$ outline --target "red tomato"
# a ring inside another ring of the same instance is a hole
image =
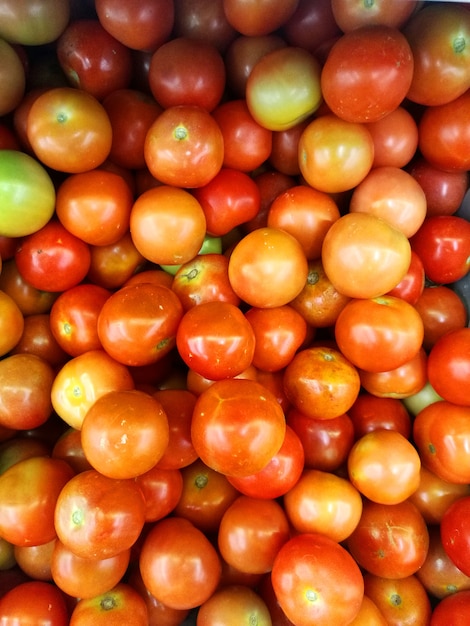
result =
[[[120,480],[107,477],[92,469],[75,475],[62,488],[56,502],[54,516],[54,525],[59,540],[76,555],[86,559],[97,559],[110,558],[132,547],[139,537],[145,521],[145,503],[143,495],[137,483],[131,480]]]
[[[272,148],[269,157],[269,164],[278,172],[290,176],[297,176],[301,173],[298,158],[298,147],[301,134],[309,123],[309,118],[304,120],[287,129],[279,131],[272,132]]]
[[[213,380],[219,380],[236,376],[246,369],[252,363],[255,347],[255,334],[253,328],[240,309],[228,302],[206,302],[191,308],[184,314],[178,326],[176,336],[176,344],[179,354],[187,366],[206,378]]]
[[[71,173],[78,173],[93,169],[102,164],[109,155],[112,141],[112,127],[106,111],[97,99],[85,91],[69,87],[56,87],[48,90],[40,95],[31,106],[27,123],[27,137],[38,159],[45,165],[62,172]]]
[[[347,463],[349,479],[362,495],[374,502],[385,504],[396,504],[407,500],[419,486],[421,461],[418,454],[411,442],[398,431],[386,429],[376,429],[361,436],[352,447],[348,456]]]
[[[468,317],[467,310],[464,303],[458,295],[449,287],[445,285],[435,285],[433,286],[424,287],[422,294],[414,304],[423,321],[424,329],[423,347],[428,351],[430,351],[439,338],[448,332],[463,328],[467,325]]]
[[[357,367],[366,371],[375,372],[385,371],[397,368],[413,358],[420,351],[424,334],[424,329],[421,317],[413,306],[400,298],[385,295],[377,298],[369,299],[363,299],[355,298],[348,302],[338,316],[335,325],[335,337],[337,344],[343,355]]]
[[[434,608],[430,622],[430,626],[444,626],[447,624],[451,623],[456,626],[464,626],[466,623],[468,612],[470,608],[470,590],[461,590],[441,600]]]
[[[411,247],[409,241],[402,231],[397,229],[378,217],[364,213],[349,213],[339,218],[330,228],[325,237],[322,250],[322,260],[324,269],[329,279],[338,291],[352,298],[373,298],[383,295],[398,285],[407,273],[411,260]]]
[[[158,47],[153,54],[150,62],[148,78],[150,90],[158,103],[165,109],[173,106],[184,105],[194,105],[211,112],[219,103],[225,90],[225,67],[222,56],[216,47],[211,43],[186,37],[176,37]]]
[[[394,430],[398,432],[408,440],[411,434],[411,417],[407,410],[401,401],[395,398],[380,398],[368,392],[361,392],[355,402],[348,412],[354,428],[354,432],[357,439],[369,432],[381,429]]]
[[[364,179],[372,167],[374,155],[374,145],[372,137],[365,125],[344,120],[332,114],[328,114],[317,117],[307,125],[300,137],[298,148],[299,165],[301,172],[307,183],[316,189],[329,193],[343,192],[354,188]]]
[[[254,230],[247,234],[235,245],[230,256],[228,269],[230,282],[235,292],[243,301],[252,306],[261,308],[282,306],[288,303],[298,295],[304,286],[307,278],[308,270],[308,262],[301,245],[295,238],[286,231],[276,228],[265,227]]]
[[[367,127],[372,137],[374,145],[374,152],[373,167],[378,167],[389,166],[401,168],[407,165],[411,160],[415,154],[418,146],[418,128],[417,123],[409,111],[402,106],[399,106],[378,121],[368,123]]]
[[[162,519],[171,513],[179,502],[183,492],[183,481],[182,472],[178,469],[161,469],[157,464],[151,468],[151,469],[136,477],[136,481],[140,488],[144,497],[146,507],[145,522],[152,522]]]
[[[244,35],[252,36],[263,35],[270,33],[278,29],[294,12],[297,6],[298,0],[265,0],[261,3],[254,0],[223,0],[223,8],[228,21],[236,30]]]
[[[106,301],[100,311],[97,322],[98,336],[105,351],[118,362],[131,366],[147,365],[158,361],[171,351],[176,346],[176,333],[183,314],[183,308],[175,293],[166,286],[148,283],[138,283],[133,285],[125,286],[113,293]]]
[[[57,587],[49,582],[43,581],[27,581],[16,586],[5,594],[0,600],[0,611],[4,626],[14,626],[22,624],[42,624],[49,626],[69,626],[69,613],[65,597]]]
[[[454,282],[464,277],[470,269],[470,223],[462,217],[454,215],[439,215],[427,217],[418,231],[410,240],[412,248],[419,256],[423,264],[426,276],[431,281],[437,284],[445,284]]]
[[[470,506],[470,496],[465,496],[452,503],[443,515],[440,526],[440,533],[443,547],[445,551],[456,566],[466,575],[470,577],[470,568],[468,562],[470,545],[469,541],[470,535],[470,528],[468,523]]]
[[[10,351],[10,355],[27,353],[35,355],[45,360],[54,368],[62,366],[69,357],[66,351],[64,351],[56,340],[51,330],[50,316],[47,312],[43,314],[33,314],[25,317],[23,333],[20,339],[16,344],[14,348]]]
[[[124,285],[144,264],[146,259],[139,251],[135,245],[130,231],[127,231],[115,244],[95,246],[90,245],[91,260],[90,269],[86,278],[91,282],[107,289],[116,289]]]
[[[54,458],[64,459],[74,470],[77,473],[85,470],[92,469],[92,467],[86,458],[81,442],[81,435],[79,430],[69,427],[56,441],[52,449],[51,456]]]
[[[207,537],[189,521],[180,517],[169,517],[155,523],[144,539],[139,558],[139,566],[144,584],[157,600],[174,609],[189,609],[199,606],[211,597],[219,583],[221,575],[221,562],[216,550]]]
[[[450,331],[439,338],[431,349],[428,360],[428,373],[429,381],[435,390],[443,399],[456,404],[470,407],[470,401],[467,390],[467,383],[470,370],[469,348],[470,344],[470,328],[465,327]]]
[[[377,121],[392,112],[401,104],[409,89],[413,75],[413,55],[408,41],[398,28],[380,24],[359,27],[342,35],[333,45],[322,68],[321,79],[322,94],[331,112],[343,119],[353,123]],[[388,45],[383,45],[386,40]]]
[[[360,383],[358,371],[352,363],[337,350],[329,347],[315,346],[299,351],[284,370],[283,382],[286,395],[293,406],[307,416],[319,419],[329,419],[338,417],[347,412],[356,399],[360,389]]]
[[[425,561],[429,544],[429,534],[425,521],[416,506],[408,500],[394,504],[382,504],[364,500],[361,518],[356,528],[348,538],[346,542],[347,547],[357,564],[372,574],[390,579],[400,579],[415,574]]]
[[[223,164],[224,145],[222,132],[217,123],[208,111],[198,105],[177,105],[165,109],[150,127],[147,133],[144,146],[144,154],[146,163],[152,175],[162,183],[179,187],[188,188],[200,187],[208,183],[220,170]]]
[[[272,623],[270,612],[265,602],[254,590],[242,585],[228,585],[223,588],[218,590],[207,600],[203,603],[199,609],[197,618],[201,625],[210,626],[214,626],[222,620],[225,623],[241,624],[251,619],[259,626],[270,626]]]
[[[32,579],[39,581],[50,582],[52,578],[50,562],[53,548],[57,540],[55,536],[51,541],[35,546],[14,546],[14,556],[17,564],[24,573]]]
[[[211,468],[231,476],[247,476],[263,469],[282,446],[286,429],[284,413],[277,399],[271,391],[255,381],[233,378],[215,382],[199,395],[194,409],[191,427],[193,445],[200,458]]]
[[[406,2],[394,3],[381,3],[372,5],[357,3],[353,0],[332,0],[331,4],[334,17],[335,20],[343,32],[348,32],[362,26],[370,24],[382,24],[393,27],[399,28],[404,25],[420,3],[416,0],[411,0]]]
[[[51,220],[41,229],[23,238],[15,254],[15,262],[20,273],[29,284],[39,290],[55,292],[62,292],[80,283],[86,276],[90,267],[91,259],[88,244],[78,237],[69,232],[61,223],[55,220]]]
[[[176,36],[185,36],[208,41],[215,45],[219,51],[224,52],[229,44],[237,37],[237,32],[229,23],[226,17],[223,5],[223,0],[210,1],[202,0],[195,2],[192,0],[175,0],[175,17],[174,32]]]
[[[423,264],[417,253],[413,250],[411,250],[411,258],[410,265],[406,274],[398,284],[386,294],[389,295],[401,298],[415,306],[421,296],[425,287],[425,273]]]
[[[332,4],[330,0],[321,0],[313,3],[308,0],[300,0],[294,13],[282,26],[282,32],[283,36],[291,46],[299,46],[308,49],[315,53],[325,42],[332,41],[341,34],[340,28],[336,22],[332,10]]]
[[[296,625],[303,626],[314,623],[319,626],[329,626],[333,624],[350,623],[358,613],[362,602],[364,587],[362,573],[351,555],[337,542],[319,533],[301,533],[287,541],[279,551],[272,568],[272,583],[278,602],[288,618]]]
[[[79,599],[72,612],[70,619],[69,626],[86,626],[92,623],[98,626],[119,626],[124,623],[130,626],[148,626],[148,613],[145,601],[141,595],[132,587],[128,584],[120,582],[109,591],[90,598]]]

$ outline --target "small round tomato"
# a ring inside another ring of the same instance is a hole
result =
[[[431,626],[445,626],[451,622],[454,626],[465,626],[470,605],[470,590],[465,589],[450,595],[440,600],[433,610],[432,617],[430,622]]]
[[[367,127],[372,137],[374,145],[374,152],[373,167],[391,166],[401,168],[407,165],[415,155],[418,145],[418,128],[417,123],[411,113],[402,106],[398,107],[379,120],[367,124]]]
[[[0,600],[0,612],[5,626],[40,623],[49,626],[69,626],[69,613],[66,600],[62,592],[54,585],[47,581],[28,581],[17,585],[4,594]],[[30,600],[25,602],[26,597]]]
[[[12,350],[19,342],[23,334],[25,323],[25,319],[22,312],[13,298],[0,289],[0,356],[3,356]]]
[[[331,9],[336,22],[343,32],[348,32],[359,27],[371,24],[385,24],[389,26],[399,28],[405,24],[415,10],[418,3],[417,0],[412,0],[398,4],[392,3],[375,3],[371,5],[368,3],[357,3],[353,0],[332,0],[331,5]]]
[[[467,384],[470,374],[470,328],[464,327],[449,332],[436,341],[429,354],[428,361],[428,373],[429,381],[435,390],[443,399],[458,405],[470,407],[470,399],[467,392]]]
[[[267,388],[252,380],[232,378],[215,382],[199,395],[194,409],[191,427],[193,445],[200,458],[210,467],[227,475],[246,476],[262,470],[279,450],[284,440],[286,427],[284,413],[276,397]]]
[[[27,129],[27,137],[38,159],[45,165],[61,172],[78,173],[96,168],[104,162],[109,154],[112,142],[112,128],[108,115],[99,101],[93,96],[85,91],[69,87],[57,87],[48,90],[38,96],[32,105],[28,116]]]
[[[424,287],[423,291],[414,305],[423,320],[424,330],[423,347],[429,352],[436,342],[445,334],[452,331],[463,328],[467,325],[468,317],[467,310],[463,301],[449,286],[443,285],[434,285]]]
[[[90,245],[91,264],[87,277],[88,281],[105,288],[110,289],[116,289],[124,285],[137,271],[143,267],[146,261],[145,257],[139,252],[133,241],[130,231],[128,230],[116,243],[108,245],[99,245],[101,246]]]
[[[406,301],[415,306],[421,296],[425,287],[425,273],[423,264],[417,253],[412,248],[410,265],[407,272],[400,282],[385,295],[396,296]]]
[[[115,587],[104,593],[88,598],[79,599],[72,611],[70,618],[69,626],[86,626],[92,623],[98,626],[119,626],[125,623],[134,626],[148,626],[148,611],[144,598],[133,587],[120,581]]]
[[[400,433],[407,439],[411,436],[411,417],[404,405],[399,399],[393,398],[380,398],[368,392],[361,392],[353,405],[349,410],[348,414],[353,424],[356,440],[369,432],[381,429],[395,430]]]
[[[443,547],[445,551],[454,563],[465,575],[470,576],[470,568],[468,563],[469,553],[470,525],[469,527],[470,496],[465,496],[452,503],[443,515],[440,526],[440,533]]]
[[[278,29],[295,11],[297,4],[296,0],[270,0],[260,3],[255,0],[224,0],[223,5],[224,11],[228,21],[236,30],[244,35],[252,36],[265,35]]]
[[[271,626],[272,622],[270,612],[266,604],[259,594],[247,586],[234,584],[226,586],[218,590],[207,600],[202,604],[198,611],[198,621],[206,626],[216,626],[216,624],[221,622],[226,623],[241,624],[251,620],[259,626]]]
[[[24,353],[33,354],[45,360],[54,368],[60,367],[68,360],[69,356],[62,348],[56,340],[52,332],[50,322],[50,316],[48,313],[27,315],[24,319],[24,328],[20,339],[10,353],[11,355]]]

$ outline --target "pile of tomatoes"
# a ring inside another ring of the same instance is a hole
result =
[[[470,5],[464,2],[316,0],[2,0],[0,7],[0,618],[2,625],[242,626],[434,626],[467,624],[470,613],[470,194]]]

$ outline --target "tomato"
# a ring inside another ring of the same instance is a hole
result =
[[[377,121],[393,111],[401,104],[409,89],[413,75],[413,55],[407,39],[397,28],[379,24],[359,27],[341,36],[333,45],[322,68],[321,79],[322,94],[331,112],[343,119],[353,123]],[[386,40],[388,45],[383,45]]]
[[[161,113],[150,127],[147,133],[144,145],[144,155],[147,166],[153,176],[164,184],[187,188],[199,187],[208,183],[220,170],[223,164],[223,157],[224,149],[222,133],[216,121],[206,109],[196,105],[183,105],[168,107]]]
[[[393,504],[382,504],[364,500],[362,514],[358,524],[346,541],[347,547],[356,562],[368,572],[385,578],[398,579],[413,575],[422,565],[426,557],[429,544],[429,535],[427,527],[421,514],[415,505],[408,500]]]
[[[192,0],[175,0],[175,17],[174,32],[176,36],[184,36],[208,41],[214,45],[221,53],[225,52],[229,44],[236,38],[237,34],[236,30],[230,25],[226,17],[223,5],[223,0],[218,0],[209,2],[208,0],[199,0],[197,3]]]
[[[398,579],[381,577],[366,573],[364,577],[365,594],[374,601],[385,618],[388,626],[410,626],[414,624],[429,624],[432,612],[430,599],[423,585],[415,575]]]
[[[379,397],[367,391],[363,391],[359,395],[355,402],[347,412],[353,423],[356,439],[369,432],[381,429],[396,430],[408,439],[411,433],[411,417],[405,406],[399,399],[391,397]]]
[[[215,382],[199,395],[195,406],[191,425],[192,441],[195,449],[202,461],[210,467],[227,475],[244,476],[252,474],[263,469],[282,446],[286,429],[284,413],[275,395],[256,381],[233,378]]]
[[[312,260],[320,258],[323,239],[330,227],[340,216],[339,208],[331,196],[325,193],[304,185],[299,185],[291,188],[276,197],[269,208],[267,223],[269,227],[282,229],[294,236],[301,244],[307,259]]]
[[[81,442],[87,459],[95,469],[106,476],[118,479],[133,478],[149,470],[159,461],[167,447],[169,439],[169,429],[167,417],[161,405],[156,398],[140,390],[125,390],[121,391],[111,391],[97,399],[87,412],[81,426]]]
[[[324,626],[333,624],[350,623],[358,613],[362,602],[364,587],[362,573],[351,555],[337,542],[319,533],[301,533],[287,541],[279,551],[272,568],[272,583],[278,602],[288,618],[298,626],[306,626],[313,623],[319,626]]]
[[[428,6],[414,14],[404,27],[403,32],[410,45],[414,60],[413,79],[406,97],[410,100],[428,106],[441,105],[456,99],[470,87],[470,80],[467,72],[469,56],[466,44],[470,36],[470,16],[464,6],[444,4],[440,6]]]
[[[119,41],[129,48],[137,50],[148,51],[154,50],[164,43],[169,38],[173,28],[175,16],[174,3],[163,0],[136,0],[131,5],[116,3],[112,0],[96,0],[95,5],[98,18],[103,27]]]
[[[364,595],[360,609],[355,619],[350,624],[350,626],[366,626],[370,625],[377,626],[388,626],[384,616],[378,607],[377,604],[366,595]]]
[[[269,157],[269,164],[278,172],[290,176],[297,176],[301,173],[298,158],[298,146],[301,134],[309,123],[309,118],[304,120],[287,129],[279,131],[273,131],[272,136],[272,148]]]
[[[248,587],[241,585],[231,585],[218,590],[207,600],[199,607],[197,620],[201,626],[214,626],[222,620],[226,625],[246,623],[250,619],[260,626],[270,626],[272,622],[269,610],[262,598],[253,590]]]
[[[401,298],[406,301],[415,306],[419,300],[425,288],[425,273],[423,264],[417,253],[412,248],[410,265],[406,274],[398,284],[386,294],[389,295]]]
[[[135,589],[128,584],[121,582],[107,592],[88,598],[79,599],[72,612],[69,624],[71,626],[86,626],[92,623],[98,626],[118,626],[125,623],[131,626],[146,626],[148,622],[148,614],[147,607],[143,598]]]
[[[315,53],[325,42],[333,40],[341,34],[340,28],[337,24],[333,15],[331,3],[329,0],[323,0],[313,3],[308,0],[300,0],[294,13],[284,23],[281,31],[283,36],[290,45],[305,48]]]
[[[66,27],[70,18],[71,8],[71,3],[60,0],[47,0],[39,4],[26,2],[14,2],[8,0],[2,10],[2,25],[0,29],[0,36],[11,42],[31,46],[37,46],[52,42],[57,39]]]
[[[264,0],[261,3],[254,0],[223,0],[223,8],[228,21],[236,30],[244,35],[252,36],[263,35],[270,33],[278,29],[294,12],[298,4],[298,0],[289,0],[285,1],[277,0]]]
[[[348,302],[338,316],[335,325],[335,337],[337,344],[343,355],[357,367],[364,370],[372,372],[391,370],[404,364],[416,355],[420,350],[424,334],[423,322],[419,314],[412,305],[400,298],[385,295],[377,298],[367,299],[355,298]]]
[[[315,346],[298,351],[284,371],[283,383],[286,395],[293,406],[307,416],[319,419],[329,419],[338,417],[347,412],[356,399],[360,389],[359,375],[354,365],[336,349],[322,346]]]
[[[54,212],[56,196],[54,185],[46,169],[36,160],[31,156],[23,152],[15,150],[0,150],[0,186],[2,197],[2,211],[0,217],[0,235],[10,237],[22,237],[35,232],[47,224]]]
[[[284,506],[287,516],[295,531],[299,533],[320,533],[338,542],[344,541],[353,531],[359,522],[362,511],[362,501],[360,493],[350,481],[332,473],[314,469],[305,469],[299,480],[283,497]]]
[[[87,275],[91,263],[89,245],[78,237],[69,232],[60,222],[52,219],[41,229],[23,238],[15,253],[15,262],[20,273],[27,282],[36,289],[44,291],[62,292],[80,283]]]
[[[172,290],[162,285],[154,285],[150,283],[138,283],[133,285],[125,286],[113,293],[106,301],[100,311],[97,322],[98,336],[105,351],[116,360],[126,365],[133,366],[155,363],[171,351],[176,344],[176,333],[183,314],[182,305]]]
[[[346,121],[332,114],[326,114],[315,118],[306,127],[299,138],[298,153],[299,165],[301,173],[309,185],[323,192],[332,193],[347,191],[357,186],[365,177],[372,167],[374,156],[374,145],[372,137],[366,125],[355,122]]]
[[[129,390],[135,387],[133,379],[127,367],[110,357],[103,349],[86,352],[67,361],[58,372],[53,381],[50,396],[54,410],[69,426],[80,430],[85,414],[94,402],[102,395],[112,390]]]
[[[413,423],[413,439],[421,458],[422,464],[439,477],[449,482],[464,484],[469,482],[470,469],[467,457],[467,448],[470,435],[469,422],[470,408],[466,406],[461,406],[442,400],[438,400],[422,408],[417,414]]]
[[[43,544],[55,538],[54,515],[55,505],[60,492],[65,484],[73,477],[74,473],[70,466],[64,461],[59,459],[52,459],[45,456],[35,456],[21,460],[14,464],[0,476],[0,490],[3,504],[0,516],[0,528],[1,536],[11,543],[19,546]]]
[[[470,568],[468,564],[469,546],[469,536],[468,513],[470,505],[470,496],[463,496],[452,503],[443,515],[440,526],[440,532],[443,548],[453,562],[462,572],[468,576],[470,575]]]
[[[223,165],[227,168],[231,168],[245,172],[250,172],[261,166],[270,156],[272,148],[273,138],[273,132],[255,121],[249,110],[245,98],[241,99],[231,100],[219,104],[212,113],[214,118],[221,129],[224,140],[224,156]]]
[[[75,554],[57,539],[55,542],[51,557],[51,571],[52,579],[59,589],[68,595],[77,598],[91,598],[111,590],[114,586],[118,584],[126,572],[130,559],[130,548],[112,557],[100,559],[87,559],[80,557]]]
[[[460,590],[455,593],[444,598],[436,605],[431,618],[430,625],[435,626],[442,626],[449,623],[449,619],[457,626],[463,626],[465,622],[467,613],[470,606],[470,591],[466,589],[464,590]]]
[[[470,340],[470,328],[466,327],[450,331],[439,338],[431,349],[428,360],[428,373],[429,381],[438,394],[447,401],[470,408],[470,400],[464,390],[470,369],[470,362],[468,358],[468,348]]]
[[[352,298],[373,298],[383,295],[395,287],[407,273],[411,260],[411,246],[404,233],[376,216],[365,213],[349,213],[339,218],[330,228],[325,236],[322,249],[322,263],[327,276],[338,291]]]
[[[418,145],[418,128],[417,123],[409,111],[402,106],[398,106],[394,110],[375,122],[368,123],[367,127],[372,137],[374,145],[374,152],[373,167],[378,167],[389,166],[401,168],[406,166],[412,159],[416,152]]]
[[[286,231],[276,228],[265,227],[253,230],[243,237],[235,246],[230,255],[228,271],[231,285],[237,295],[249,305],[262,308],[282,306],[288,303],[300,293],[306,281],[308,270],[308,263],[304,252],[300,243]]]
[[[247,173],[235,169],[224,167],[214,177],[210,182],[194,191],[193,195],[200,203],[205,215],[207,232],[215,237],[225,235],[238,226],[256,217],[261,205],[261,198],[258,186]]]
[[[26,80],[24,67],[19,56],[14,47],[7,42],[0,38],[1,81],[3,86],[0,102],[0,115],[5,115],[12,112],[18,106],[22,100],[25,92]]]
[[[58,588],[49,582],[43,581],[27,581],[16,586],[0,598],[0,610],[2,617],[2,621],[5,626],[12,626],[39,623],[49,626],[67,626],[69,622],[69,614],[67,604],[64,596]],[[25,602],[25,598],[34,598],[34,602]]]
[[[124,179],[118,175],[107,171],[98,169],[68,176],[58,188],[56,206],[56,215],[64,227],[71,233],[87,243],[94,245],[108,245],[116,243],[128,229],[133,201],[132,191]]]
[[[445,104],[426,107],[420,119],[418,127],[419,135],[419,148],[422,155],[427,161],[436,167],[446,170],[454,170],[459,171],[468,170],[470,161],[468,150],[470,143],[470,132],[466,122],[470,96],[470,90],[468,89],[461,95]]]
[[[457,281],[465,276],[470,268],[470,223],[462,217],[455,215],[428,216],[418,231],[410,240],[412,248],[421,258],[427,279],[438,284],[447,284]]]
[[[128,230],[116,243],[108,245],[90,245],[90,252],[91,258],[90,269],[87,275],[88,281],[108,289],[116,289],[122,286],[138,271],[143,267],[146,261],[145,257],[141,254],[135,245],[130,231]]]
[[[35,355],[45,360],[54,368],[62,366],[69,357],[69,356],[60,346],[51,332],[50,321],[50,316],[47,312],[43,314],[33,314],[24,318],[24,328],[20,339],[15,346],[10,352],[11,355],[16,354],[22,354],[26,353]]]
[[[30,109],[27,122],[27,137],[37,158],[45,165],[61,172],[78,173],[93,169],[102,164],[109,155],[112,141],[112,128],[108,115],[99,101],[93,96],[85,91],[69,87],[57,87],[45,91],[36,98]]]
[[[155,523],[144,539],[139,558],[139,566],[144,584],[155,597],[164,604],[174,609],[189,609],[199,606],[211,597],[218,585],[221,574],[221,562],[216,550],[205,535],[188,520],[178,517],[169,517]]]
[[[20,340],[23,334],[25,322],[22,312],[12,297],[0,289],[0,310],[1,314],[0,321],[0,355],[3,356],[12,350]]]
[[[398,431],[385,429],[377,429],[361,436],[353,445],[348,456],[347,463],[349,479],[362,495],[374,502],[385,504],[395,504],[405,501],[419,487],[421,462],[418,454],[411,442]]]
[[[110,558],[132,547],[141,533],[145,520],[145,503],[142,492],[135,481],[114,479],[103,475],[92,469],[75,475],[64,485],[57,498],[54,514],[54,525],[59,540],[76,555],[86,559],[97,559]]]
[[[115,38],[96,19],[78,19],[69,23],[56,43],[56,51],[59,64],[67,77],[71,86],[84,90],[100,101],[115,90],[128,87],[131,81],[132,69],[132,56],[130,50]]]
[[[287,46],[268,53],[258,60],[248,77],[246,85],[246,102],[249,110],[254,119],[262,126],[273,131],[286,130],[312,115],[318,108],[321,102],[320,73],[320,66],[313,54],[302,48]]]
[[[185,37],[175,37],[157,48],[153,54],[150,62],[148,79],[150,89],[155,99],[164,109],[179,105],[193,105],[201,107],[208,111],[212,111],[221,101],[225,86],[225,67],[222,56],[216,47],[209,42]]]
[[[69,427],[58,437],[53,446],[51,453],[51,457],[65,460],[74,470],[77,473],[85,470],[92,469],[92,467],[86,458],[81,442],[81,435],[79,430]]]
[[[136,481],[140,488],[143,494],[146,506],[146,513],[145,518],[146,522],[153,522],[164,518],[174,510],[182,495],[183,489],[183,478],[180,469],[161,469],[157,463],[151,469],[136,477]]]
[[[383,24],[392,27],[400,28],[405,24],[416,9],[420,3],[415,0],[396,3],[388,3],[382,2],[370,4],[364,4],[358,3],[353,0],[332,0],[331,6],[335,21],[343,32],[348,32],[362,26],[369,24]]]
[[[50,582],[52,579],[50,563],[52,553],[56,540],[55,536],[51,541],[35,546],[14,546],[14,557],[17,564],[24,573],[32,579],[40,581]]]

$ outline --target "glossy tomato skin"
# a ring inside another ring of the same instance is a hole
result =
[[[464,327],[450,331],[439,338],[430,351],[428,361],[428,376],[431,384],[438,394],[446,400],[455,404],[470,407],[470,400],[467,393],[466,384],[470,370],[470,363],[468,359],[468,354],[470,343],[470,328]]]
[[[431,626],[443,626],[449,623],[450,619],[455,626],[463,626],[466,622],[468,613],[470,606],[470,590],[461,590],[441,600],[434,609],[430,623]]]
[[[64,594],[54,585],[48,581],[35,581],[31,580],[17,585],[0,598],[0,610],[2,617],[2,622],[7,626],[40,623],[49,626],[67,626],[69,622],[69,611]],[[34,602],[25,602],[25,598],[34,598]]]
[[[293,14],[298,4],[297,0],[289,0],[285,2],[278,0],[270,0],[260,3],[253,0],[246,2],[238,0],[224,0],[223,5],[225,14],[229,22],[236,30],[244,35],[253,36],[264,35],[276,30]]]
[[[399,28],[405,24],[415,10],[418,3],[416,0],[411,0],[411,2],[401,2],[397,4],[382,3],[373,5],[357,3],[352,0],[332,0],[331,7],[334,18],[339,27],[344,32],[348,32],[356,28],[370,24],[385,24],[389,26]]]
[[[110,590],[102,594],[89,598],[80,599],[74,607],[70,619],[70,626],[85,626],[91,623],[101,626],[118,626],[124,623],[134,626],[146,626],[148,622],[148,611],[144,599],[133,587],[121,581]]]
[[[440,530],[442,544],[446,552],[457,567],[468,576],[470,575],[469,558],[470,540],[468,518],[469,520],[470,496],[465,496],[452,503],[444,514],[441,521]]]
[[[275,594],[280,605],[289,619],[298,626],[306,626],[313,623],[323,626],[351,622],[357,614],[362,602],[364,587],[362,573],[351,555],[337,542],[319,533],[301,533],[287,541],[279,551],[274,563],[271,576]]]
[[[464,302],[450,286],[444,285],[436,285],[424,288],[422,293],[414,305],[423,320],[424,330],[423,347],[429,352],[438,340],[445,334],[451,331],[463,328],[467,325],[468,319],[468,314]]]
[[[411,49],[407,40],[399,29],[383,25],[370,25],[361,27],[343,35],[334,43],[322,68],[321,80],[322,94],[331,111],[343,119],[353,122],[374,122],[389,114],[400,105],[408,91],[412,80],[414,63]],[[382,46],[386,39],[388,45]]]

